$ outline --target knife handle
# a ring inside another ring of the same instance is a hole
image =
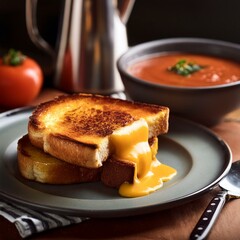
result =
[[[211,230],[213,225],[215,222],[224,205],[226,202],[226,198],[228,194],[228,192],[224,190],[222,190],[213,198],[205,210],[194,229],[193,230],[190,236],[190,240],[198,240],[205,239]]]

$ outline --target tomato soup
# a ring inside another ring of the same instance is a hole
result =
[[[154,83],[177,86],[194,87],[210,86],[219,85],[235,82],[240,80],[240,63],[226,59],[209,56],[205,55],[200,55],[179,53],[177,54],[159,55],[142,60],[136,63],[129,67],[128,71],[134,76],[147,81]],[[179,64],[186,65],[186,71],[189,66],[198,67],[193,71],[187,74],[183,74],[173,71]]]

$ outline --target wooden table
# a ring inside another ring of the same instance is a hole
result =
[[[125,218],[97,219],[91,219],[79,224],[53,230],[35,235],[29,239],[145,239],[161,239],[165,240],[172,239],[188,239],[191,232],[205,208],[215,193],[217,188],[203,195],[196,200],[180,206],[165,210],[145,215]],[[234,200],[226,204],[211,233],[208,239],[217,240],[240,239],[240,200]],[[227,115],[223,122],[211,128],[220,137],[227,142],[232,150],[233,156],[233,161],[240,159],[240,109],[228,115]],[[21,239],[14,225],[10,223],[0,216],[0,239]],[[51,98],[59,94],[57,90],[44,90],[36,100],[32,103],[33,105]]]

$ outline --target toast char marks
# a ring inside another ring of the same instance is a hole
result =
[[[88,112],[92,106],[101,106],[98,111],[95,107],[93,108],[99,115],[100,111],[101,111],[110,113],[113,111],[115,116],[120,115],[124,112],[127,114],[130,112],[129,116],[135,116],[135,118],[140,118],[146,116],[150,114],[156,114],[160,111],[166,109],[166,107],[150,104],[152,105],[147,104],[129,101],[118,99],[114,99],[107,96],[94,95],[88,94],[76,94],[72,95],[63,95],[56,98],[50,101],[39,104],[33,113],[29,120],[32,126],[36,128],[40,128],[41,124],[39,121],[39,115],[43,115],[49,111],[52,107],[56,106],[60,106],[66,104],[71,104],[71,102],[75,102],[74,105],[79,101],[79,103],[86,104],[85,107],[89,106]]]
[[[112,134],[114,130],[125,126],[135,121],[136,120],[129,113],[123,112],[113,110],[113,111],[107,109],[106,110],[104,106],[102,109],[94,108],[89,109],[85,110],[80,108],[75,109],[66,113],[61,123],[68,127],[68,131],[72,134],[76,133],[80,135],[90,135],[94,136],[105,137]]]

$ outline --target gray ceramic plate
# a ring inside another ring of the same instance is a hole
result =
[[[164,209],[179,205],[196,198],[213,187],[226,175],[230,168],[231,164],[231,152],[228,146],[220,139],[215,136],[212,132],[201,126],[179,118],[174,118],[170,119],[170,130],[168,134],[159,138],[159,144],[158,159],[162,162],[167,164],[177,169],[178,173],[176,177],[170,181],[164,184],[163,188],[147,196],[136,198],[123,198],[119,196],[117,190],[105,187],[100,183],[75,184],[66,186],[60,185],[54,186],[27,181],[20,176],[17,165],[17,157],[16,153],[17,141],[21,136],[27,132],[27,126],[28,118],[31,113],[31,109],[20,109],[9,112],[0,115],[0,194],[2,198],[40,210],[72,215],[96,217],[116,217],[142,214]]]

